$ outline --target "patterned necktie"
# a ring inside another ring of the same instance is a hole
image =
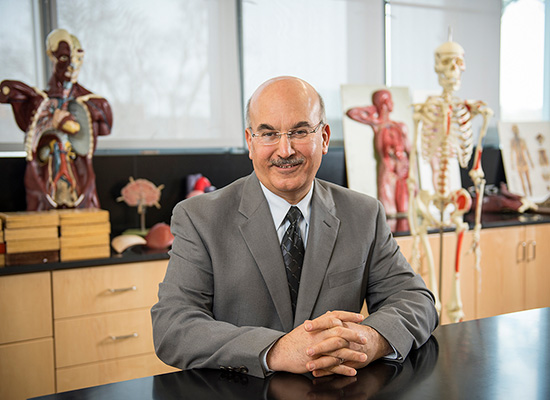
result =
[[[295,314],[301,271],[305,252],[299,226],[299,221],[302,215],[298,207],[292,206],[288,212],[286,218],[290,223],[281,243],[281,247],[286,269],[287,278],[290,292],[293,314]]]

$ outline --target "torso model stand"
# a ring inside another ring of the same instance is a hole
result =
[[[460,45],[450,40],[435,50],[435,70],[444,92],[439,96],[429,96],[425,103],[413,105],[414,135],[411,148],[408,184],[409,196],[408,216],[411,234],[414,240],[412,264],[418,267],[420,242],[424,251],[428,264],[431,289],[436,297],[436,305],[441,311],[440,293],[442,288],[436,284],[433,256],[427,236],[428,228],[439,229],[441,233],[444,228],[455,227],[457,239],[452,295],[447,307],[448,314],[452,322],[459,322],[464,316],[460,291],[460,253],[464,234],[468,229],[468,224],[463,221],[463,215],[470,210],[472,199],[466,189],[451,190],[449,178],[449,164],[452,159],[457,158],[461,168],[466,168],[472,155],[474,139],[471,120],[478,115],[482,115],[483,123],[478,139],[473,166],[469,173],[476,191],[475,220],[472,248],[475,252],[476,268],[479,268],[481,253],[479,245],[481,224],[481,206],[485,183],[484,175],[481,165],[482,141],[487,131],[488,123],[494,112],[481,101],[462,100],[452,94],[460,88],[461,73],[465,70],[464,51]],[[417,190],[416,160],[417,154],[416,146],[419,134],[421,143],[421,157],[430,164],[433,173],[434,191]],[[429,209],[434,206],[439,210],[439,216],[432,215]],[[440,259],[440,283],[442,274],[442,263]],[[450,214],[448,218],[444,217],[447,209]]]

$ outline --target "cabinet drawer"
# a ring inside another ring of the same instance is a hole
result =
[[[152,327],[149,307],[144,309],[73,318],[55,321],[56,366],[62,367],[112,359],[121,357],[154,352],[152,336]]]
[[[79,366],[63,368],[57,370],[57,391],[61,392],[127,380],[134,379],[171,372],[178,371],[178,369],[168,366],[158,359],[154,353],[137,356]]]
[[[50,273],[46,272],[4,276],[0,277],[0,344],[52,336],[51,286]]]
[[[53,344],[53,338],[47,338],[3,345],[0,345],[0,399],[28,399],[26,398],[50,394],[55,392],[54,355]]]
[[[166,271],[168,260],[145,262],[102,267],[80,268],[53,272],[54,319],[138,308],[150,307],[158,301],[158,285],[163,279]]]

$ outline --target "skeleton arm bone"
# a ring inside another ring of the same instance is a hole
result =
[[[421,119],[420,111],[424,105],[415,104],[417,105],[413,105],[413,121],[414,127],[409,156],[409,172],[407,180],[407,187],[409,195],[409,202],[407,211],[409,224],[410,233],[413,239],[413,248],[410,262],[415,270],[418,270],[420,262],[420,255],[418,250],[420,242],[419,233],[417,227],[418,220],[417,209],[417,197],[418,195],[416,174],[417,170],[417,163],[416,159],[417,155],[417,148],[416,148]]]
[[[470,171],[469,174],[474,184],[476,192],[475,221],[471,251],[475,251],[475,266],[478,271],[480,267],[481,251],[479,246],[481,226],[481,213],[485,184],[484,173],[481,165],[482,143],[487,131],[489,121],[493,115],[493,111],[482,102],[471,102],[467,101],[466,104],[471,110],[472,118],[479,114],[483,117],[483,124],[479,135],[473,167]]]

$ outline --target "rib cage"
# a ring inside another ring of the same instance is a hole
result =
[[[459,99],[453,98],[451,103],[445,103],[441,97],[429,97],[419,111],[422,123],[421,134],[421,144],[422,158],[432,165],[436,191],[441,195],[446,195],[449,190],[449,177],[447,172],[449,161],[456,157],[461,167],[466,168],[473,152],[473,133],[471,121],[472,115],[467,104]],[[447,117],[448,113],[445,109],[450,110],[450,122],[447,130]],[[436,159],[439,163],[432,163]]]

